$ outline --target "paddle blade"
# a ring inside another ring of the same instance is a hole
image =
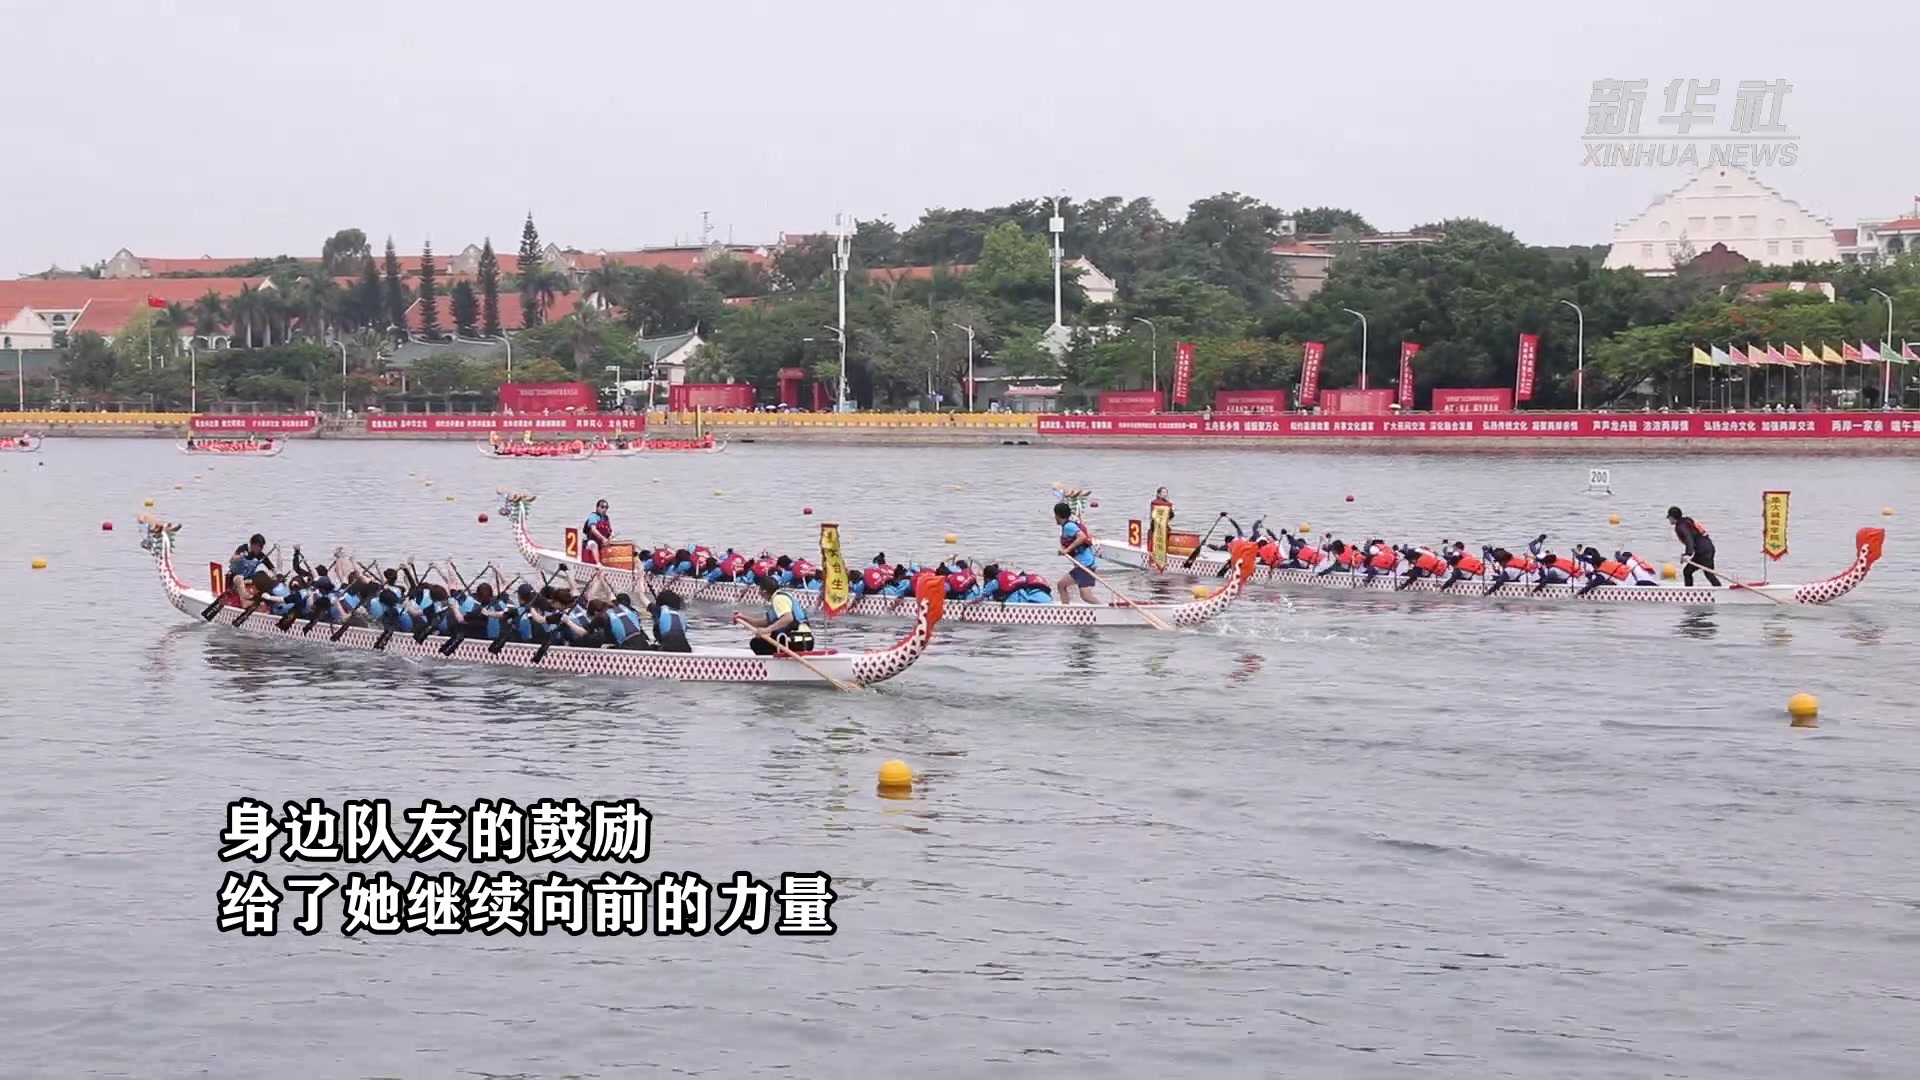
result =
[[[923,570],[916,578],[914,584],[914,595],[926,605],[929,628],[937,625],[943,615],[946,590],[944,581],[930,570]]]
[[[1865,553],[1868,568],[1872,567],[1882,556],[1885,534],[1884,528],[1868,527],[1856,531],[1856,551]]]

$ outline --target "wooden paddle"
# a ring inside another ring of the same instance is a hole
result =
[[[793,651],[760,628],[745,622],[745,616],[735,612],[733,622],[747,627],[755,637],[765,641],[775,649],[779,655],[795,661],[811,672],[843,691],[854,691],[865,689],[862,685],[837,679]]]
[[[1191,569],[1199,556],[1205,549],[1206,544],[1220,523],[1228,518],[1228,512],[1222,511],[1194,549],[1185,559],[1182,563],[1182,569]]]
[[[1112,592],[1121,603],[1139,612],[1148,623],[1157,629],[1168,632],[1173,632],[1174,628],[1160,619],[1144,606],[1130,598],[1107,582],[1095,571],[1080,565],[1069,553],[1061,552],[1062,556],[1073,562],[1075,566],[1086,571],[1098,584]]]
[[[1715,576],[1725,578],[1728,587],[1753,592],[1771,601],[1779,606],[1790,606],[1787,602],[1759,589],[1749,585],[1738,582],[1724,572],[1711,567],[1707,567],[1688,559],[1684,564],[1707,573],[1711,573]]]

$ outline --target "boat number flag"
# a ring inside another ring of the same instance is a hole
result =
[[[837,616],[848,608],[851,598],[849,574],[843,558],[837,524],[823,523],[820,528],[820,549],[822,561],[822,606],[829,615]]]
[[[1538,343],[1538,334],[1524,333],[1519,335],[1516,378],[1516,401],[1528,401],[1532,399],[1535,384]]]
[[[569,527],[565,530],[564,539],[564,553],[568,559],[580,560],[580,533],[577,527]]]
[[[1398,386],[1398,403],[1402,409],[1411,410],[1414,406],[1414,388],[1413,359],[1422,347],[1419,343],[1403,342],[1400,357],[1400,364]]]
[[[1168,502],[1157,500],[1150,505],[1149,555],[1152,567],[1157,571],[1166,569],[1168,544],[1173,506]]]
[[[227,591],[227,587],[224,564],[216,562],[209,562],[209,584],[212,595],[217,598],[222,596]]]
[[[1175,357],[1173,403],[1184,404],[1188,402],[1192,375],[1194,352],[1193,344],[1186,342],[1178,342],[1175,347]]]
[[[1790,492],[1782,490],[1763,492],[1763,555],[1776,562],[1788,553],[1788,516]]]
[[[1325,346],[1323,342],[1310,341],[1303,344],[1301,379],[1300,404],[1304,406],[1316,406],[1320,385],[1321,369]]]

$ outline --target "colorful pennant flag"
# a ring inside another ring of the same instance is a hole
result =
[[[1781,350],[1769,343],[1766,352],[1766,359],[1768,364],[1773,365],[1785,365],[1789,363],[1785,355]]]
[[[1862,360],[1866,362],[1877,362],[1881,360],[1881,354],[1869,343],[1863,341],[1859,350]]]
[[[1696,345],[1692,347],[1691,360],[1694,365],[1703,366],[1713,366],[1713,359],[1708,353]]]
[[[1711,350],[1712,365],[1717,367],[1720,366],[1730,366],[1732,362],[1727,352],[1719,347],[1714,345]]]
[[[1860,362],[1862,359],[1860,352],[1853,344],[1843,342],[1842,347],[1842,357],[1844,361],[1856,362]]]
[[[1787,363],[1798,365],[1808,362],[1803,359],[1801,352],[1791,345],[1786,345],[1783,350],[1783,354]]]
[[[1902,361],[1908,363],[1920,363],[1920,353],[1916,353],[1911,343],[1903,342],[1901,353]]]
[[[1833,350],[1832,345],[1822,344],[1821,363],[1836,365],[1845,363],[1843,356]]]

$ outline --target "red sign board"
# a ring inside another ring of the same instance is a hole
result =
[[[674,412],[693,412],[696,408],[714,410],[752,410],[756,401],[756,392],[750,384],[739,383],[709,384],[686,383],[672,386],[669,392],[669,409]]]
[[[1036,421],[1039,435],[1130,436],[1202,440],[1213,437],[1255,438],[1426,439],[1472,438],[1525,440],[1536,439],[1758,441],[1841,440],[1864,443],[1920,440],[1920,419],[1877,413],[1759,414],[1743,413],[1644,414],[1636,413],[1514,413],[1478,415],[1416,416],[1340,415],[1202,419],[1192,415],[1169,415],[1138,418],[1046,415]]]
[[[533,413],[575,411],[598,412],[598,397],[593,387],[583,382],[563,383],[503,383],[499,388],[499,404],[503,410]]]
[[[1317,404],[1320,384],[1321,370],[1324,354],[1324,342],[1306,342],[1303,346],[1303,361],[1301,379],[1301,402],[1305,407]]]
[[[1402,409],[1411,410],[1415,403],[1415,385],[1413,360],[1421,348],[1421,344],[1410,342],[1403,342],[1400,357],[1400,366],[1397,387],[1397,400]]]
[[[305,432],[315,430],[318,425],[318,417],[306,414],[277,415],[228,414],[196,414],[190,418],[190,428],[195,431]]]
[[[1162,411],[1162,394],[1156,390],[1114,391],[1101,392],[1098,396],[1098,413],[1157,413]]]
[[[1288,395],[1286,390],[1238,390],[1234,391],[1218,391],[1215,396],[1213,407],[1215,413],[1233,415],[1254,415],[1284,413],[1288,408]]]
[[[1538,348],[1538,335],[1523,333],[1519,337],[1516,378],[1516,400],[1522,402],[1532,400],[1535,383]]]
[[[1513,392],[1509,388],[1437,388],[1432,390],[1431,411],[1437,413],[1503,413],[1513,411]]]
[[[1389,412],[1394,399],[1394,390],[1387,388],[1373,389],[1344,389],[1323,391],[1321,406],[1323,411],[1330,414],[1354,415],[1358,414],[1375,415]]]
[[[480,432],[620,432],[637,433],[645,430],[645,416],[640,414],[587,414],[549,415],[503,414],[389,414],[368,417],[365,424],[369,432],[391,433],[404,432]]]
[[[1194,357],[1194,347],[1191,343],[1181,342],[1176,344],[1175,355],[1173,401],[1179,404],[1187,404],[1189,397]]]

